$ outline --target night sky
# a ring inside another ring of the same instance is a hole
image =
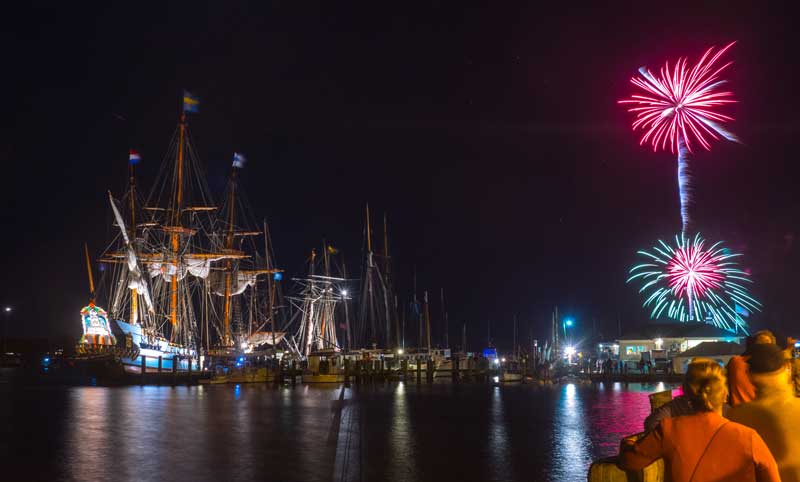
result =
[[[278,262],[293,275],[302,274],[306,256],[326,238],[344,252],[351,268],[360,264],[365,202],[379,215],[388,214],[400,299],[409,299],[413,266],[417,269],[419,292],[431,290],[437,316],[439,289],[445,287],[453,341],[466,321],[472,350],[485,342],[486,320],[491,318],[497,344],[510,345],[512,313],[519,315],[521,335],[545,336],[553,306],[577,319],[579,329],[589,329],[593,319],[606,334],[615,336],[618,315],[625,331],[647,322],[634,287],[625,285],[626,270],[635,260],[635,251],[680,231],[675,159],[641,146],[629,127],[631,116],[615,102],[631,93],[629,79],[641,64],[657,69],[665,60],[685,56],[695,61],[707,47],[739,40],[727,57],[735,62],[727,77],[740,103],[729,110],[737,119],[731,126],[744,143],[715,142],[712,151],[693,155],[695,227],[710,239],[721,239],[746,255],[743,263],[756,281],[752,291],[766,306],[753,320],[755,327],[797,328],[798,212],[796,144],[798,137],[798,37],[793,12],[716,2],[702,9],[641,3],[572,10],[547,10],[535,3],[486,2],[493,8],[466,8],[462,2],[423,2],[426,6],[379,2],[356,4],[288,2],[154,4],[152,9],[132,1],[90,10],[78,3],[5,12],[0,22],[3,60],[0,142],[3,268],[0,302],[15,306],[13,332],[42,336],[80,333],[78,310],[88,301],[82,242],[97,256],[115,234],[105,190],[121,195],[126,186],[127,152],[132,146],[141,153],[139,184],[151,185],[177,123],[181,92],[185,87],[201,99],[200,113],[190,117],[190,130],[216,196],[221,194],[234,150],[249,156],[242,182],[256,216],[269,220]]]

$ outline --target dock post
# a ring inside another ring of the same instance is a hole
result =
[[[421,384],[421,359],[417,356],[416,363],[416,378],[417,384]]]
[[[290,377],[291,375],[291,384],[293,387],[296,386],[297,373],[296,372],[296,360],[293,360],[292,363],[291,368],[291,372]]]
[[[408,368],[406,359],[402,359],[404,360],[401,360],[401,367],[402,379],[405,383],[407,380],[407,368]]]
[[[344,383],[346,387],[350,387],[350,360],[346,358],[344,360]]]
[[[453,361],[452,366],[452,370],[451,374],[453,383],[454,382],[458,382],[459,380],[459,359],[457,356]]]
[[[158,373],[161,374],[162,372],[162,356],[158,356]]]
[[[188,361],[188,375],[187,384],[191,384],[192,378],[192,358],[193,357],[189,356]]]
[[[526,355],[524,358],[523,356],[523,370],[522,383],[524,384],[528,382],[526,382],[528,370],[528,359]]]
[[[435,369],[434,368],[432,359],[429,356],[426,362],[426,379],[427,383],[432,383],[434,376]]]
[[[146,356],[144,355],[140,355],[141,359],[141,384],[144,384],[145,379],[146,367]]]
[[[178,360],[179,360],[177,355],[173,355],[172,362],[172,385],[174,386],[176,382],[177,374]]]

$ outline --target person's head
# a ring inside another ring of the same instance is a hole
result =
[[[776,337],[771,331],[767,330],[760,330],[752,335],[753,339],[753,344],[769,344],[776,345]]]
[[[696,358],[688,365],[683,387],[684,394],[692,400],[699,411],[720,411],[727,398],[728,392],[724,369],[716,361],[705,358]]]
[[[757,390],[762,391],[771,387],[784,388],[788,387],[792,378],[792,367],[790,354],[779,346],[774,344],[758,344],[752,348],[748,362],[750,377]]]

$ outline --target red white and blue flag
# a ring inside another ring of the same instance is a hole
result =
[[[141,158],[138,152],[132,149],[130,149],[129,154],[129,163],[132,164],[138,164],[141,160]]]

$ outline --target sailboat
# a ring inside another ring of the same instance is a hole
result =
[[[307,364],[302,376],[303,383],[330,383],[344,381],[344,355],[339,341],[338,328],[337,306],[348,299],[348,292],[345,278],[333,275],[331,257],[339,252],[333,246],[323,243],[323,255],[319,260],[316,250],[312,250],[308,263],[308,273],[306,278],[295,279],[299,291],[299,295],[289,298],[295,307],[299,319],[296,333],[290,338],[296,355]]]
[[[391,277],[391,265],[388,244],[388,229],[386,217],[384,215],[384,252],[380,254],[376,253],[373,248],[371,221],[369,205],[367,205],[365,220],[365,246],[362,273],[362,279],[360,309],[354,336],[354,342],[356,347],[364,349],[381,350],[390,350],[401,346],[401,339],[399,319],[397,315],[397,300],[393,292]]]

